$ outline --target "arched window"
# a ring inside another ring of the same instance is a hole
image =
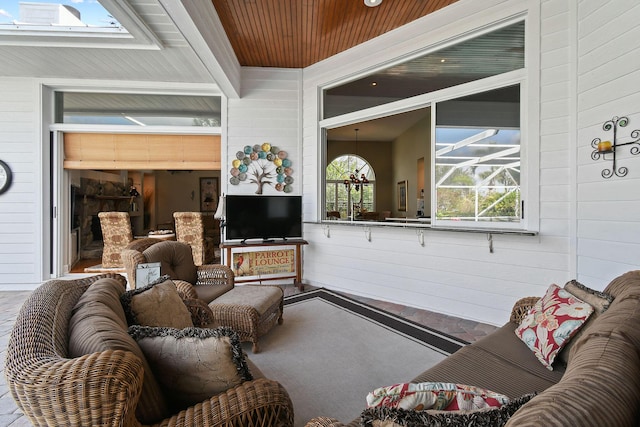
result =
[[[329,215],[329,213],[339,212],[341,218],[345,219],[350,218],[356,219],[365,211],[375,211],[375,174],[370,164],[362,158],[352,154],[339,156],[329,163],[326,169],[326,206],[327,218],[336,216],[335,214]],[[358,178],[359,183],[351,179],[352,175]],[[367,183],[362,182],[362,175],[366,177]]]

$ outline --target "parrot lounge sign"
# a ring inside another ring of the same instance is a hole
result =
[[[234,253],[233,256],[233,268],[235,276],[253,276],[280,275],[283,273],[295,273],[295,256],[294,249],[286,249],[284,250],[268,250]]]

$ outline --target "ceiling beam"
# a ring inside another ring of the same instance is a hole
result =
[[[209,1],[160,0],[161,4],[167,13],[205,67],[224,95],[230,98],[240,98],[241,89],[240,64],[226,35],[219,18],[211,2]]]

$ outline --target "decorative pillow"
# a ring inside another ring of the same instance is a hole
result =
[[[203,401],[245,381],[253,379],[248,367],[237,333],[227,326],[214,329],[188,328],[180,330],[176,329],[141,326],[134,325],[129,328],[129,334],[135,339],[145,355],[157,379],[164,391],[168,401],[175,403],[176,411]]]
[[[194,326],[192,321],[190,312],[180,297],[175,284],[169,279],[165,277],[160,277],[165,280],[157,283],[153,282],[145,287],[136,289],[123,293],[120,299],[126,315],[129,325],[142,325],[147,326],[170,327],[180,329]]]
[[[428,410],[422,411],[406,410],[398,408],[380,407],[368,408],[361,413],[360,425],[366,427],[412,427],[416,426],[427,427],[440,427],[444,426],[453,427],[485,426],[502,427],[516,411],[534,397],[535,393],[514,399],[498,408],[488,408],[475,411],[440,411]]]
[[[121,350],[133,353],[142,361],[144,372],[141,394],[136,407],[136,418],[146,425],[156,423],[169,416],[170,412],[162,390],[153,373],[150,366],[141,349],[127,332],[127,321],[119,298],[124,290],[124,285],[113,278],[104,278],[98,280],[91,285],[80,298],[73,309],[71,318],[69,322],[69,357],[74,358],[89,354],[111,350]]]
[[[405,383],[379,388],[368,394],[366,398],[368,407],[384,406],[412,410],[421,410],[428,409],[452,411],[457,410],[473,410],[491,407],[499,407],[510,401],[507,396],[477,387],[452,383],[425,382],[423,383]]]
[[[516,335],[530,348],[541,363],[549,370],[553,370],[552,364],[556,356],[560,351],[578,331],[593,312],[593,307],[553,283],[548,289],[544,297],[540,299],[524,318],[515,331]]]
[[[576,297],[592,306],[597,314],[601,314],[608,309],[614,298],[613,296],[607,293],[591,289],[575,280],[571,280],[564,285],[564,289]]]
[[[608,309],[613,300],[613,296],[604,292],[594,290],[587,287],[575,280],[571,280],[564,285],[564,289],[576,297],[591,305],[594,309],[592,314],[582,327],[562,350],[557,356],[557,360],[566,365],[568,363],[570,352],[574,344],[587,328],[589,324],[593,323],[597,317]]]

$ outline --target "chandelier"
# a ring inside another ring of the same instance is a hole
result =
[[[356,163],[354,171],[350,173],[349,178],[344,180],[345,189],[349,190],[349,186],[353,186],[356,191],[359,191],[361,187],[369,183],[369,181],[364,173],[360,173],[360,171],[357,166],[357,157],[356,159]],[[359,129],[357,128],[355,129],[356,139],[356,148],[355,146],[356,157],[358,154],[358,133]]]

